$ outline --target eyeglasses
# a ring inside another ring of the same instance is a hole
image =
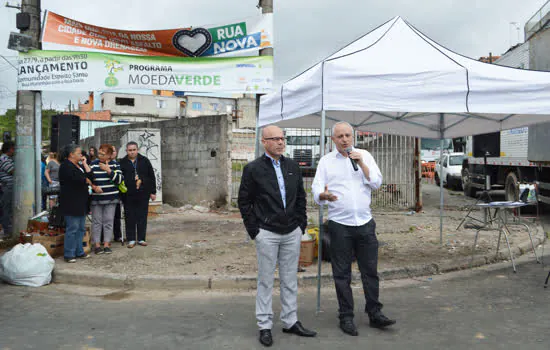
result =
[[[264,138],[264,140],[271,140],[277,142],[283,141],[284,142],[286,141],[285,137],[272,137],[270,138]]]

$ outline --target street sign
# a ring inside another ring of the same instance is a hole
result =
[[[10,32],[10,34],[8,44],[8,49],[9,49],[21,52],[28,52],[32,47],[32,37],[29,35],[19,33],[15,32]]]

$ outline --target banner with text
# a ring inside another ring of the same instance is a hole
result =
[[[176,56],[193,57],[223,55],[230,55],[237,52],[256,51],[265,48],[272,47],[273,40],[272,35],[273,20],[271,14],[266,14],[235,23],[223,25],[192,27],[176,29],[135,31],[113,29],[96,26],[73,20],[55,13],[47,11],[44,22],[41,42],[81,47],[89,49],[148,56]]]
[[[136,56],[90,52],[60,51],[42,51],[36,50],[19,56],[18,77],[18,90],[68,91],[85,91],[119,89],[144,89],[204,92],[265,93],[271,91],[273,68],[273,56],[214,58],[205,57],[195,58],[156,56]]]

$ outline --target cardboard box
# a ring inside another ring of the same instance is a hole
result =
[[[33,219],[29,220],[28,221],[27,231],[30,232],[44,232],[48,230],[48,222],[44,222],[36,220],[31,220]]]
[[[64,252],[64,234],[60,234],[55,231],[57,230],[47,230],[46,232],[53,235],[42,235],[38,232],[20,232],[20,243],[24,244],[29,243],[33,244],[37,243],[41,244],[45,247],[48,252],[50,256],[54,257],[63,256]],[[90,234],[89,229],[86,229],[85,235],[84,235],[82,243],[85,254],[90,254],[91,250]]]
[[[89,228],[86,228],[85,235],[84,234],[82,245],[83,245],[83,249],[86,254],[90,254],[91,252],[91,239],[90,232]]]
[[[64,234],[61,234],[54,236],[35,234],[32,234],[32,242],[33,244],[37,243],[41,244],[45,247],[51,257],[52,256],[54,258],[59,256],[63,256],[64,252]]]
[[[310,240],[312,241],[301,241],[300,252],[299,262],[300,266],[308,266],[312,264],[313,263],[315,247],[315,240]]]

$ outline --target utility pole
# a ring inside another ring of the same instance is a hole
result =
[[[261,94],[256,94],[256,120],[255,133],[256,137],[255,142],[255,158],[258,158],[260,154],[260,138],[261,136],[259,130],[259,118],[260,100]],[[259,0],[259,5],[262,10],[262,14],[273,13],[273,0]],[[259,51],[260,56],[273,56],[273,48],[264,48]]]
[[[17,91],[16,138],[15,169],[14,177],[15,181],[14,188],[13,233],[15,234],[26,229],[28,219],[41,209],[40,206],[41,194],[36,192],[40,189],[40,153],[36,154],[37,146],[41,144],[41,139],[36,139],[35,131],[40,130],[39,137],[41,133],[41,91]],[[32,37],[31,49],[41,49],[40,37],[41,31],[41,0],[21,0],[21,15],[28,14],[28,25],[23,25],[20,32]],[[37,182],[39,185],[35,188]]]

